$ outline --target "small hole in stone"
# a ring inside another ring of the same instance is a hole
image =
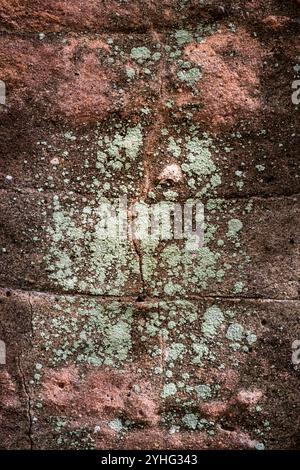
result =
[[[294,244],[295,242],[294,238],[291,237],[289,241],[290,244]]]
[[[264,319],[263,320],[262,318],[261,323],[264,327],[267,323],[268,322]]]
[[[11,291],[6,291],[6,296],[9,297],[11,296]]]
[[[58,384],[59,388],[63,389],[64,387],[65,389],[65,383],[63,382],[59,382]]]
[[[222,423],[221,426],[222,429],[226,431],[232,432],[236,430],[235,429],[232,425],[226,423]]]
[[[142,294],[138,295],[138,296],[136,300],[136,302],[144,302],[146,298],[146,296]]]

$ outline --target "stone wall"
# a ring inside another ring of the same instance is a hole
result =
[[[300,340],[299,257],[299,106],[292,101],[292,83],[300,79],[299,2],[272,0],[93,0],[84,2],[77,0],[0,0],[0,78],[6,87],[5,104],[0,104],[1,134],[0,199],[0,339],[6,347],[6,362],[0,366],[0,447],[4,449],[248,449],[299,448],[299,373],[296,340]],[[182,205],[188,200],[202,201],[205,215],[205,244],[197,250],[189,249],[187,240],[103,239],[99,236],[99,206],[126,196],[128,218],[133,221],[135,202],[152,207],[163,200]]]

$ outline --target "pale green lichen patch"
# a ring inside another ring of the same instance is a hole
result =
[[[183,424],[189,429],[194,430],[196,430],[198,423],[198,416],[194,414],[190,413],[188,414],[186,414],[182,419]]]
[[[171,396],[176,394],[177,390],[177,388],[175,384],[173,383],[167,383],[169,384],[165,384],[162,392],[161,393],[161,397],[165,399]]]
[[[200,418],[198,414],[190,412],[188,412],[183,416],[181,420],[179,420],[177,416],[173,416],[173,422],[182,424],[184,428],[185,428],[190,431],[195,431],[197,430],[206,431],[208,435],[214,435],[216,431],[215,430],[215,423],[204,418]]]
[[[238,219],[231,219],[228,223],[228,229],[227,234],[228,238],[234,239],[238,234],[243,227],[243,222]]]
[[[214,367],[224,368],[223,361],[230,357],[230,366],[233,359],[232,343],[240,343],[246,353],[249,339],[255,339],[254,333],[240,324],[232,322],[232,318],[236,316],[236,312],[228,309],[222,310],[220,306],[216,304],[207,307],[203,313],[194,303],[186,301],[175,301],[173,302],[159,302],[159,310],[149,312],[145,325],[138,328],[146,345],[147,337],[157,341],[148,346],[148,353],[150,357],[157,358],[158,362],[163,359],[164,367],[156,366],[153,374],[165,375],[166,383],[162,386],[161,397],[170,400],[173,396],[177,403],[187,404],[191,400],[207,401],[218,395],[220,387],[216,380],[209,383],[199,383],[195,364],[202,366],[214,364]],[[166,381],[172,377],[172,382]]]
[[[248,343],[250,346],[254,344],[257,340],[257,336],[253,333],[248,333],[246,339]]]
[[[126,69],[126,73],[129,80],[130,78],[130,80],[134,78],[135,76],[135,70],[133,68],[129,67],[127,68]]]
[[[76,188],[76,192],[89,194],[88,198],[78,196],[74,197],[72,191],[69,198],[54,196],[51,207],[52,219],[47,218],[45,231],[49,248],[44,260],[50,280],[57,286],[65,291],[89,292],[95,294],[121,295],[124,288],[140,277],[139,265],[134,248],[130,240],[118,236],[119,226],[114,229],[114,225],[118,216],[118,198],[138,193],[137,179],[142,177],[143,167],[141,153],[143,145],[143,130],[141,124],[133,125],[124,121],[114,121],[111,126],[95,127],[93,131],[85,132],[78,137],[71,131],[65,132],[64,137],[69,143],[69,150],[63,154],[66,160],[73,151],[78,153],[83,145],[85,160],[84,167],[81,171],[82,175],[75,178],[70,171],[62,171],[65,183],[72,188]],[[99,215],[99,208],[111,203],[116,209],[115,218],[103,214]],[[112,229],[112,234],[103,235],[103,224]]]
[[[51,363],[56,364],[63,363],[71,360],[77,363],[87,363],[93,365],[104,365],[116,367],[121,364],[130,360],[130,353],[132,346],[132,335],[133,307],[125,306],[117,302],[106,304],[91,300],[83,300],[78,303],[73,297],[67,297],[62,302],[55,304],[55,314],[47,323],[41,318],[35,318],[35,326],[41,336]]]
[[[187,161],[182,165],[182,169],[190,176],[194,175],[200,178],[209,175],[216,172],[216,167],[212,160],[212,155],[211,150],[212,140],[208,138],[199,139],[198,137],[194,137],[186,143],[187,155]]]
[[[169,361],[173,362],[177,360],[182,357],[186,350],[186,348],[184,344],[180,343],[174,343],[168,348],[167,353],[167,361]]]
[[[178,197],[178,193],[176,191],[168,190],[163,193],[166,200],[171,201],[176,201],[177,197]]]
[[[102,366],[124,370],[133,362],[135,373],[135,393],[140,393],[138,378],[154,381],[158,389],[160,398],[168,403],[174,403],[176,412],[163,414],[162,424],[169,427],[182,426],[191,431],[202,430],[210,434],[216,431],[215,424],[200,417],[195,410],[201,403],[217,399],[221,392],[222,387],[216,374],[211,375],[208,381],[199,381],[199,367],[204,371],[207,367],[222,371],[226,368],[238,367],[241,360],[239,349],[231,346],[238,342],[246,353],[246,344],[254,344],[257,338],[248,322],[251,318],[248,311],[232,305],[230,310],[220,303],[208,305],[202,303],[185,301],[163,302],[151,304],[139,311],[135,304],[116,301],[110,302],[83,298],[79,301],[77,297],[67,296],[54,303],[54,309],[49,309],[49,318],[45,317],[45,310],[35,310],[33,319],[34,333],[44,345],[43,353],[39,355],[36,369],[42,375],[46,365],[77,364],[87,364],[91,367]],[[105,424],[117,433],[128,432],[126,416],[117,416]],[[145,368],[139,370],[134,363],[142,357]],[[139,358],[133,357],[133,351],[139,351]]]
[[[194,387],[195,390],[198,397],[203,400],[207,400],[211,398],[212,394],[211,386],[209,385],[201,384],[203,385],[198,385]]]
[[[159,156],[160,151],[166,152],[180,164],[187,183],[187,189],[191,191],[199,197],[206,196],[215,196],[217,188],[222,184],[221,175],[217,163],[220,150],[212,138],[206,133],[202,133],[197,126],[185,126],[180,128],[168,129],[162,134],[161,141],[156,152],[153,154]]]
[[[164,249],[164,242],[143,239],[140,244],[142,255],[142,268],[147,285],[156,294],[160,291],[169,296],[187,295],[192,292],[200,293],[206,290],[215,293],[225,285],[228,293],[240,293],[244,291],[245,267],[249,260],[246,251],[241,248],[241,239],[243,223],[237,216],[244,215],[246,209],[242,203],[231,203],[227,200],[216,197],[222,185],[222,175],[218,168],[221,154],[226,147],[226,153],[232,151],[219,141],[217,142],[208,135],[201,133],[197,126],[186,126],[183,131],[175,128],[164,129],[154,156],[159,158],[159,151],[167,151],[171,161],[176,160],[180,165],[184,176],[183,183],[179,182],[176,187],[177,199],[173,195],[172,190],[164,190],[164,183],[157,185],[156,202],[162,194],[168,201],[178,201],[191,195],[199,201],[204,203],[204,244],[195,248],[192,237],[183,235],[183,241],[172,240],[172,234]]]
[[[226,338],[227,338],[232,341],[236,342],[240,342],[242,340],[244,332],[244,329],[242,325],[235,323],[229,326],[226,333]]]
[[[116,418],[108,423],[108,425],[110,428],[118,433],[122,431],[124,426],[122,422],[119,418]]]
[[[142,63],[147,60],[150,59],[151,55],[151,51],[146,47],[144,46],[140,46],[142,47],[136,47],[131,49],[131,58],[138,62],[138,63]]]
[[[191,86],[194,86],[200,79],[202,75],[201,71],[198,67],[194,67],[187,70],[182,70],[178,71],[177,75],[180,81],[184,82]]]
[[[233,291],[236,295],[237,294],[242,293],[244,288],[244,283],[240,281],[239,281],[235,283]]]
[[[152,288],[159,287],[164,280],[164,291],[167,295],[172,296],[179,294],[183,296],[192,285],[196,292],[208,288],[210,280],[222,281],[226,271],[218,268],[219,253],[214,252],[206,246],[200,248],[195,252],[191,252],[187,249],[181,248],[175,243],[170,243],[160,254],[160,259],[156,260],[156,246],[152,250],[146,242],[142,242],[143,252],[143,271],[148,273],[147,280]],[[166,274],[163,279],[157,274],[161,270],[165,270]],[[149,269],[146,268],[151,265],[153,273],[149,273]]]
[[[48,243],[48,252],[44,259],[49,273],[49,278],[58,286],[66,291],[74,291],[89,292],[97,294],[106,293],[120,295],[128,283],[139,277],[139,267],[133,247],[129,240],[117,238],[117,226],[112,237],[105,236],[105,227],[113,231],[115,219],[99,218],[99,210],[96,204],[92,206],[85,206],[79,203],[72,208],[66,203],[61,202],[57,196],[53,201],[53,207],[52,222],[46,230]],[[101,220],[104,221],[104,228]]]
[[[182,46],[192,41],[193,39],[193,34],[190,32],[186,30],[177,30],[174,34],[174,36],[179,46]]]
[[[42,192],[50,189],[54,191],[62,191],[68,194],[72,191],[92,197],[108,196],[113,198],[120,196],[120,193],[137,196],[139,188],[139,183],[143,175],[143,157],[142,152],[145,134],[145,125],[149,116],[142,114],[138,124],[115,117],[104,123],[97,123],[90,127],[84,127],[80,130],[62,131],[52,136],[49,142],[37,142],[37,155],[38,163],[43,165],[47,164],[47,171],[35,176],[41,185],[38,191]],[[50,154],[49,161],[43,156],[45,147]]]
[[[231,219],[234,209],[229,209],[229,214],[225,213],[229,203],[212,205],[212,200],[209,201],[212,215],[205,211],[204,245],[195,245],[190,238],[184,241],[169,240],[164,247],[163,242],[156,241],[155,243],[142,240],[141,244],[142,254],[142,270],[149,287],[155,292],[163,291],[167,295],[173,297],[178,295],[185,296],[192,292],[199,293],[206,291],[213,292],[221,290],[225,285],[227,292],[242,293],[245,289],[244,278],[244,269],[248,262],[247,253],[240,246],[240,232],[243,225],[234,222],[240,219]],[[228,218],[235,223],[230,222],[230,237],[220,240],[218,235],[228,229]],[[230,250],[230,259],[228,259],[228,250]],[[214,223],[209,222],[214,219]]]
[[[181,148],[179,144],[177,143],[173,137],[170,137],[169,140],[167,149],[174,157],[178,158],[181,154]]]
[[[107,161],[108,166],[118,170],[122,169],[125,162],[128,161],[136,160],[140,149],[143,143],[143,138],[140,124],[134,127],[128,127],[123,135],[117,131],[112,139],[108,136],[98,140],[99,145],[103,148],[103,151],[98,151],[97,158],[98,156],[98,164],[95,166],[99,169],[102,169],[103,161]],[[122,151],[124,152],[124,156],[122,155]]]
[[[217,334],[220,327],[224,321],[224,316],[221,310],[217,306],[213,306],[206,310],[206,311],[204,315],[204,321],[202,325],[202,331],[205,337],[212,339]]]
[[[50,415],[47,420],[52,426],[52,435],[54,444],[56,449],[84,450],[94,450],[96,446],[95,436],[93,432],[88,426],[76,427],[72,425],[70,417],[60,416],[54,416]],[[36,422],[37,418],[33,421]]]

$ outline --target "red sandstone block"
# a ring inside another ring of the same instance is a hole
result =
[[[27,192],[21,196],[10,193],[4,194],[1,203],[1,285],[28,289],[63,291],[79,291],[92,294],[125,295],[139,295],[141,288],[141,280],[138,255],[133,244],[129,239],[103,238],[99,231],[97,212],[100,203],[97,199],[88,201],[86,197],[73,194],[68,196],[51,194],[43,196],[36,192]]]
[[[210,0],[204,5],[196,0],[185,2],[177,0],[150,1],[136,0],[114,0],[107,2],[100,0],[94,0],[83,3],[79,0],[75,0],[71,3],[66,0],[48,0],[30,1],[14,0],[13,2],[1,1],[0,6],[0,22],[2,30],[27,31],[39,32],[43,31],[47,32],[72,30],[79,31],[120,30],[127,31],[134,30],[141,31],[155,27],[165,28],[173,25],[177,25],[189,20],[193,21],[208,17],[212,14],[223,15],[225,2],[220,5],[220,1]]]
[[[0,293],[0,343],[1,352],[0,375],[0,414],[1,426],[0,449],[30,449],[31,444],[29,432],[30,426],[28,411],[30,406],[29,401],[27,383],[28,379],[24,373],[28,364],[28,348],[30,347],[31,335],[31,312],[29,295],[25,293],[21,293],[17,296],[12,294],[10,290],[2,289]]]
[[[83,3],[79,0],[73,0],[72,4],[66,0],[41,0],[37,1],[11,0],[12,1],[2,0],[0,4],[0,23],[2,31],[50,32],[74,30],[79,31],[117,30],[129,31],[133,30],[142,31],[153,28],[164,28],[173,26],[184,25],[188,22],[195,23],[209,19],[229,18],[236,21],[249,22],[250,26],[260,21],[265,14],[283,14],[294,17],[298,12],[292,2],[266,2],[262,0],[246,5],[247,16],[244,15],[245,9],[245,2],[234,0],[207,0],[203,3],[196,0],[164,0],[160,1],[140,0],[112,0],[108,3],[101,0],[93,0]]]
[[[292,419],[286,420],[286,414],[293,413],[298,402],[296,378],[292,362],[292,344],[299,334],[297,319],[298,302],[258,301],[252,300],[208,299],[199,301],[151,302],[120,302],[75,296],[31,295],[31,309],[33,332],[33,347],[23,358],[24,375],[30,395],[32,424],[31,437],[35,448],[135,448],[146,449],[152,437],[156,448],[253,448],[261,442],[268,448],[291,448],[296,445],[297,437]],[[23,313],[28,307],[27,297],[13,291],[10,297],[4,296],[3,311]]]
[[[150,295],[166,295],[175,298],[179,296],[201,295],[298,299],[299,252],[296,239],[299,228],[299,202],[297,197],[286,198],[238,200],[210,200],[204,204],[204,245],[200,248],[190,244],[190,234],[187,242],[173,239],[172,230],[170,240],[142,241],[141,246],[145,284]],[[184,220],[184,211],[182,207],[182,219]],[[182,220],[179,213],[176,220]]]
[[[299,192],[297,138],[298,115],[291,101],[289,83],[283,84],[282,92],[275,86],[271,103],[266,100],[261,74],[271,73],[272,64],[266,68],[264,59],[270,55],[271,48],[240,28],[234,33],[224,24],[219,31],[215,26],[203,31],[194,27],[162,34],[154,38],[149,35],[103,35],[88,39],[71,35],[64,38],[48,38],[44,41],[1,38],[2,77],[7,84],[7,105],[1,108],[2,170],[2,186],[13,185],[46,189],[88,191],[98,174],[97,155],[107,155],[109,145],[120,134],[123,138],[134,128],[142,139],[134,166],[128,157],[124,163],[107,161],[108,165],[117,165],[117,176],[106,182],[113,186],[117,182],[116,189],[125,184],[130,192],[157,193],[159,198],[171,182],[161,177],[167,165],[176,164],[184,168],[183,178],[171,183],[172,189],[183,196],[200,194],[209,197],[290,194]],[[290,56],[281,58],[280,68],[276,76],[272,75],[268,87],[272,87],[292,60]],[[201,164],[204,154],[209,163]],[[200,163],[191,165],[193,159]],[[31,58],[28,65],[28,50]]]
[[[107,238],[102,239],[99,224],[103,223],[103,212],[98,213],[103,199],[76,195],[26,193],[22,195],[3,191],[2,210],[1,256],[2,270],[0,276],[2,286],[42,289],[55,291],[76,292],[125,296],[129,294],[138,295],[142,287],[142,281],[147,294],[152,297],[163,295],[173,298],[197,295],[263,297],[293,299],[298,299],[298,275],[299,255],[297,241],[299,218],[299,206],[297,198],[274,198],[239,201],[211,199],[204,203],[205,243],[203,247],[192,247],[189,240],[174,240],[172,230],[168,241],[163,234],[156,240],[138,240],[134,245],[129,236],[123,240],[112,238],[111,233],[105,232]],[[130,199],[127,208],[132,210]]]

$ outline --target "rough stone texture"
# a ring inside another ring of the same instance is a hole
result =
[[[0,163],[0,339],[6,343],[7,363],[0,366],[0,449],[148,449],[224,449],[299,448],[299,367],[292,363],[292,343],[300,338],[299,325],[299,107],[291,102],[292,82],[300,79],[299,2],[270,0],[92,1],[0,1],[0,79],[6,83],[6,105],[0,105],[1,158]],[[98,208],[105,201],[115,202],[126,194],[128,215],[134,221],[134,203],[139,202],[152,206],[161,201],[184,204],[190,197],[205,204],[205,245],[190,252],[187,240],[100,240]]]

